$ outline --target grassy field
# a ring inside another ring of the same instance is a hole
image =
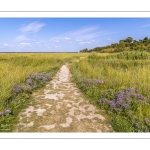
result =
[[[150,54],[145,52],[123,52],[125,53],[108,54],[100,54],[92,53],[86,58],[78,62],[74,62],[71,67],[71,71],[74,77],[74,80],[77,84],[80,89],[91,99],[91,103],[97,105],[100,109],[104,109],[110,118],[113,128],[118,132],[150,132],[150,75],[149,77],[150,71]]]
[[[22,108],[26,107],[30,101],[30,96],[32,91],[45,85],[47,81],[51,80],[60,67],[62,65],[67,62],[71,62],[70,69],[73,75],[73,80],[94,105],[105,111],[113,127],[116,132],[150,132],[150,60],[150,54],[145,52],[123,52],[125,53],[103,54],[98,54],[94,53],[90,54],[82,53],[54,53],[56,54],[48,53],[1,53],[0,56],[0,131],[6,132],[10,124],[12,124],[15,118]]]
[[[38,88],[44,85],[47,81],[52,79],[53,75],[57,72],[61,65],[65,63],[65,62],[69,62],[82,56],[86,56],[88,54],[68,53],[54,53],[56,54],[50,53],[1,53],[0,56],[0,130],[5,131],[8,127],[4,124],[10,124],[15,118],[15,117],[22,108],[29,102],[30,96],[33,90]]]

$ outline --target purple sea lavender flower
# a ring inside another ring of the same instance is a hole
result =
[[[96,84],[103,84],[105,82],[101,79],[95,80],[96,82]]]
[[[123,91],[119,91],[116,95],[116,100],[118,101],[123,100],[123,93],[124,95]]]
[[[116,103],[112,101],[110,103],[110,107],[113,108],[117,107],[116,106]]]
[[[33,83],[31,78],[28,78],[26,81],[27,86],[28,85],[32,85]]]
[[[126,93],[130,94],[130,95],[134,93],[135,93],[135,88],[128,88],[124,91],[126,91]]]
[[[130,111],[129,109],[128,114],[131,115],[132,113],[131,109]]]
[[[134,114],[133,117],[133,119],[136,119],[137,118]]]
[[[126,101],[129,102],[131,101],[130,97],[126,96]]]
[[[117,100],[116,102],[116,106],[118,106],[122,104],[124,102],[121,100]]]
[[[8,109],[6,110],[5,110],[7,114],[10,114],[12,112],[10,111],[12,110]]]
[[[0,112],[0,116],[3,116],[5,114],[2,112]]]
[[[150,124],[150,119],[147,119],[146,122],[149,126]]]
[[[98,101],[100,102],[104,102],[108,99],[105,98],[103,98]]]
[[[106,98],[102,98],[104,99],[101,99],[103,103],[109,104],[111,102]]]
[[[142,95],[140,94],[133,94],[134,97],[138,99],[145,100],[147,99]]]
[[[128,104],[122,104],[122,107],[126,109],[129,107]]]
[[[135,127],[139,128],[140,127],[139,123],[135,123]]]
[[[88,86],[92,84],[96,85],[103,84],[105,82],[101,79],[94,80],[90,79],[86,79],[85,78],[84,83]]]

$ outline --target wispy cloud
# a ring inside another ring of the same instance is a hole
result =
[[[106,39],[110,41],[111,39],[112,38],[108,38]]]
[[[20,45],[32,45],[29,43],[20,43]]]
[[[85,42],[79,42],[80,45],[86,44],[90,44],[92,42],[87,41]]]
[[[150,27],[150,23],[148,24],[146,24],[139,27],[141,28]]]
[[[77,42],[83,41],[80,39],[76,39]]]
[[[43,27],[46,25],[44,23],[40,23],[35,21],[36,22],[30,22],[32,23],[22,26],[24,27],[19,28],[19,31],[21,31],[21,35],[17,36],[15,39],[16,42],[26,41],[27,40],[32,40],[28,38],[27,39],[27,34],[35,33],[39,32],[42,28]]]
[[[59,42],[59,40],[55,40],[52,42],[57,43]]]
[[[94,43],[98,43],[100,41],[95,40],[91,40],[89,41],[81,41],[80,40],[79,45],[90,44]]]
[[[64,39],[66,40],[70,40],[72,38],[65,37]]]
[[[55,46],[55,48],[60,48],[60,46]]]
[[[16,37],[15,40],[17,42],[28,40],[28,38],[24,35],[20,35]]]
[[[20,43],[18,46],[18,47],[23,48],[27,46],[31,46],[31,43]]]
[[[105,35],[111,34],[114,32],[110,32],[106,30],[100,30],[100,27],[98,26],[93,26],[89,27],[83,27],[73,31],[67,32],[59,36],[55,37],[54,37],[50,40],[59,40],[61,41],[70,40],[70,39],[80,43],[80,42],[92,40],[97,37]]]
[[[13,47],[13,45],[11,44],[3,44],[4,47]]]
[[[41,30],[41,28],[45,26],[45,24],[43,23],[33,22],[20,28],[19,29],[21,32],[26,33],[35,33]]]

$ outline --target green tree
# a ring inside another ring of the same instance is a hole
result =
[[[146,37],[145,36],[144,41],[148,41],[149,39],[150,38]]]
[[[89,52],[87,48],[86,48],[82,50],[79,51],[82,52]]]
[[[122,52],[125,48],[125,44],[124,40],[120,40],[119,43],[119,48]]]
[[[130,44],[133,42],[133,38],[131,37],[129,37],[125,39],[125,43],[126,41],[129,45]]]

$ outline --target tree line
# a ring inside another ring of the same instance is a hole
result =
[[[146,37],[143,39],[138,40],[138,41],[133,39],[132,37],[128,37],[124,40],[120,40],[119,43],[113,43],[113,44],[101,47],[96,47],[92,49],[88,49],[86,48],[82,50],[80,50],[81,53],[96,52],[104,53],[106,52],[111,53],[115,52],[128,51],[150,51],[150,38]]]

